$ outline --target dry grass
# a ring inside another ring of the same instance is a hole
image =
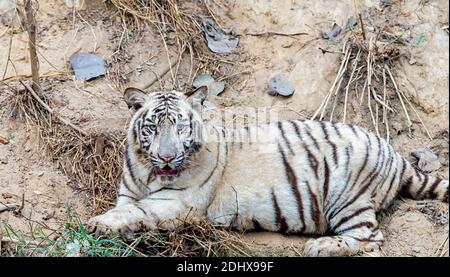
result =
[[[34,98],[25,90],[16,90],[5,102],[9,104],[12,116],[17,116],[29,126],[38,126],[40,141],[46,148],[51,158],[58,164],[60,169],[78,185],[76,189],[88,190],[90,194],[90,201],[93,214],[97,214],[109,208],[113,203],[116,196],[116,191],[121,172],[122,152],[125,135],[122,131],[114,131],[109,133],[89,134],[82,134],[75,129],[56,120],[55,116],[50,113]],[[40,97],[47,105],[52,106],[48,99],[45,98],[45,92]]]
[[[397,85],[395,74],[395,70],[400,57],[406,54],[407,49],[394,41],[387,42],[378,40],[383,34],[379,33],[365,40],[351,33],[344,42],[341,54],[342,56],[336,77],[326,96],[312,118],[322,120],[327,118],[331,121],[341,121],[345,123],[349,121],[349,106],[353,107],[354,114],[365,115],[372,123],[374,132],[381,137],[385,137],[389,143],[391,133],[390,120],[397,116],[397,120],[399,115],[403,116],[404,128],[410,132],[413,125],[410,114],[413,111],[430,139],[430,134],[417,111],[405,94]]]

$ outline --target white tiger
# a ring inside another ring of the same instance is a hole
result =
[[[426,175],[416,170],[385,141],[361,128],[349,124],[290,120],[262,126],[250,126],[237,130],[205,125],[200,116],[198,99],[175,91],[147,93],[134,88],[127,88],[124,97],[126,102],[135,112],[129,127],[123,167],[123,171],[116,207],[102,215],[92,218],[88,223],[98,235],[110,231],[118,231],[127,236],[143,227],[153,230],[160,228],[176,228],[189,213],[208,219],[211,223],[234,227],[240,230],[261,229],[291,234],[333,234],[308,241],[304,248],[304,256],[330,256],[353,255],[361,251],[369,251],[379,248],[384,240],[376,218],[376,212],[388,206],[397,194],[402,190],[415,199],[427,198],[440,199],[448,202],[448,180]],[[236,135],[248,138],[237,142],[233,139]],[[204,127],[209,127],[210,133],[205,136]],[[260,151],[274,145],[272,151]]]

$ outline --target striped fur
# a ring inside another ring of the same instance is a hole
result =
[[[333,234],[308,241],[303,252],[308,256],[352,255],[363,250],[374,250],[384,242],[376,218],[376,212],[387,207],[401,191],[415,199],[431,198],[448,201],[448,180],[423,174],[413,167],[384,140],[356,126],[338,123],[290,120],[262,126],[249,126],[247,121],[243,129],[227,130],[210,125],[208,135],[199,144],[193,143],[202,125],[200,117],[191,101],[178,92],[161,92],[143,97],[138,101],[127,101],[132,104],[139,103],[130,125],[127,148],[125,153],[123,175],[119,191],[117,206],[105,214],[94,218],[89,222],[101,232],[110,229],[124,232],[135,231],[143,225],[151,229],[176,227],[187,214],[208,218],[212,223],[234,227],[241,230],[261,229],[292,234]],[[147,121],[161,122],[163,117],[167,126],[177,125],[178,120],[188,119],[190,127],[188,133],[176,135],[173,139],[174,144],[181,143],[184,147],[179,149],[179,174],[175,176],[158,176],[158,161],[151,160],[162,151],[156,135],[152,137],[141,130]],[[246,138],[237,143],[232,139],[237,137]],[[259,137],[256,141],[250,138]]]

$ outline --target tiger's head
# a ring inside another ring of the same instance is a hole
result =
[[[198,150],[202,143],[202,120],[200,116],[201,101],[203,100],[205,95],[201,89],[186,95],[177,91],[167,91],[153,92],[148,94],[136,88],[126,88],[124,95],[124,99],[128,106],[134,111],[134,115],[131,120],[128,135],[128,143],[133,145],[139,160],[147,166],[153,168],[156,175],[163,181],[167,180],[169,181],[178,176],[186,165],[191,154]],[[204,97],[196,97],[200,95]]]

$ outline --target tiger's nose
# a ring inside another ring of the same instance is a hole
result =
[[[174,155],[162,155],[162,156],[158,154],[158,157],[163,161],[166,163],[170,163],[175,157]]]

